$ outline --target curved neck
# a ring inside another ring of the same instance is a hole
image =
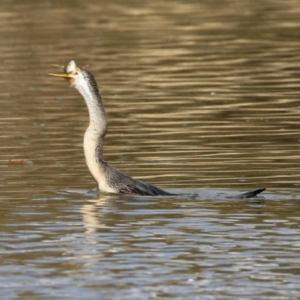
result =
[[[93,139],[94,142],[96,142],[97,149],[97,153],[102,157],[102,150],[103,140],[105,136],[107,129],[107,120],[106,115],[101,96],[94,78],[91,78],[90,81],[85,81],[80,84],[77,84],[74,86],[83,97],[87,105],[89,113],[89,126],[87,130],[89,133],[89,139]]]

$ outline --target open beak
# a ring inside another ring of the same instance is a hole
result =
[[[51,76],[60,77],[66,79],[70,84],[70,86],[73,86],[74,82],[74,75],[71,73],[64,73],[60,74],[54,73],[49,73],[47,74]],[[52,65],[55,66],[63,70],[64,71],[65,71],[65,67],[64,66],[56,65]]]

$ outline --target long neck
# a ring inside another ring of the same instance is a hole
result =
[[[107,129],[107,120],[105,111],[101,96],[97,86],[96,82],[91,74],[87,72],[87,80],[83,81],[81,84],[75,85],[75,87],[83,97],[87,105],[89,114],[89,126],[86,132],[86,138],[88,139],[87,143],[93,144],[97,149],[98,155],[102,157],[102,150],[103,142]]]

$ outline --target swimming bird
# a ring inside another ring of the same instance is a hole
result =
[[[103,143],[107,130],[107,119],[101,95],[94,76],[84,67],[80,68],[76,66],[75,62],[72,60],[66,67],[55,65],[63,70],[63,74],[57,74],[49,73],[49,75],[64,78],[69,82],[71,87],[74,87],[81,94],[85,101],[89,112],[89,125],[85,132],[83,145],[86,162],[89,169],[92,175],[98,184],[99,190],[110,193],[118,193],[153,196],[163,196],[174,195],[171,193],[163,190],[151,184],[135,179],[113,167],[106,162],[103,157]],[[247,198],[255,196],[265,189],[258,189],[253,191],[238,195],[237,198]]]

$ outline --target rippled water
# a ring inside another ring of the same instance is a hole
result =
[[[299,165],[299,90],[300,8],[297,1],[162,1],[25,1],[1,0],[0,5],[1,62],[0,69],[0,134],[1,138],[0,199],[2,205],[0,223],[0,290],[4,299],[271,299],[297,299],[299,292],[300,223],[298,211],[300,170]],[[50,64],[65,64],[72,59],[80,65],[89,64],[101,87],[109,120],[109,130],[105,142],[105,158],[116,167],[132,175],[182,195],[174,197],[160,198],[97,194],[95,184],[86,167],[82,147],[82,137],[88,121],[86,107],[80,96],[63,81],[45,75],[56,70]],[[237,200],[226,197],[258,187],[267,187],[263,200]]]

